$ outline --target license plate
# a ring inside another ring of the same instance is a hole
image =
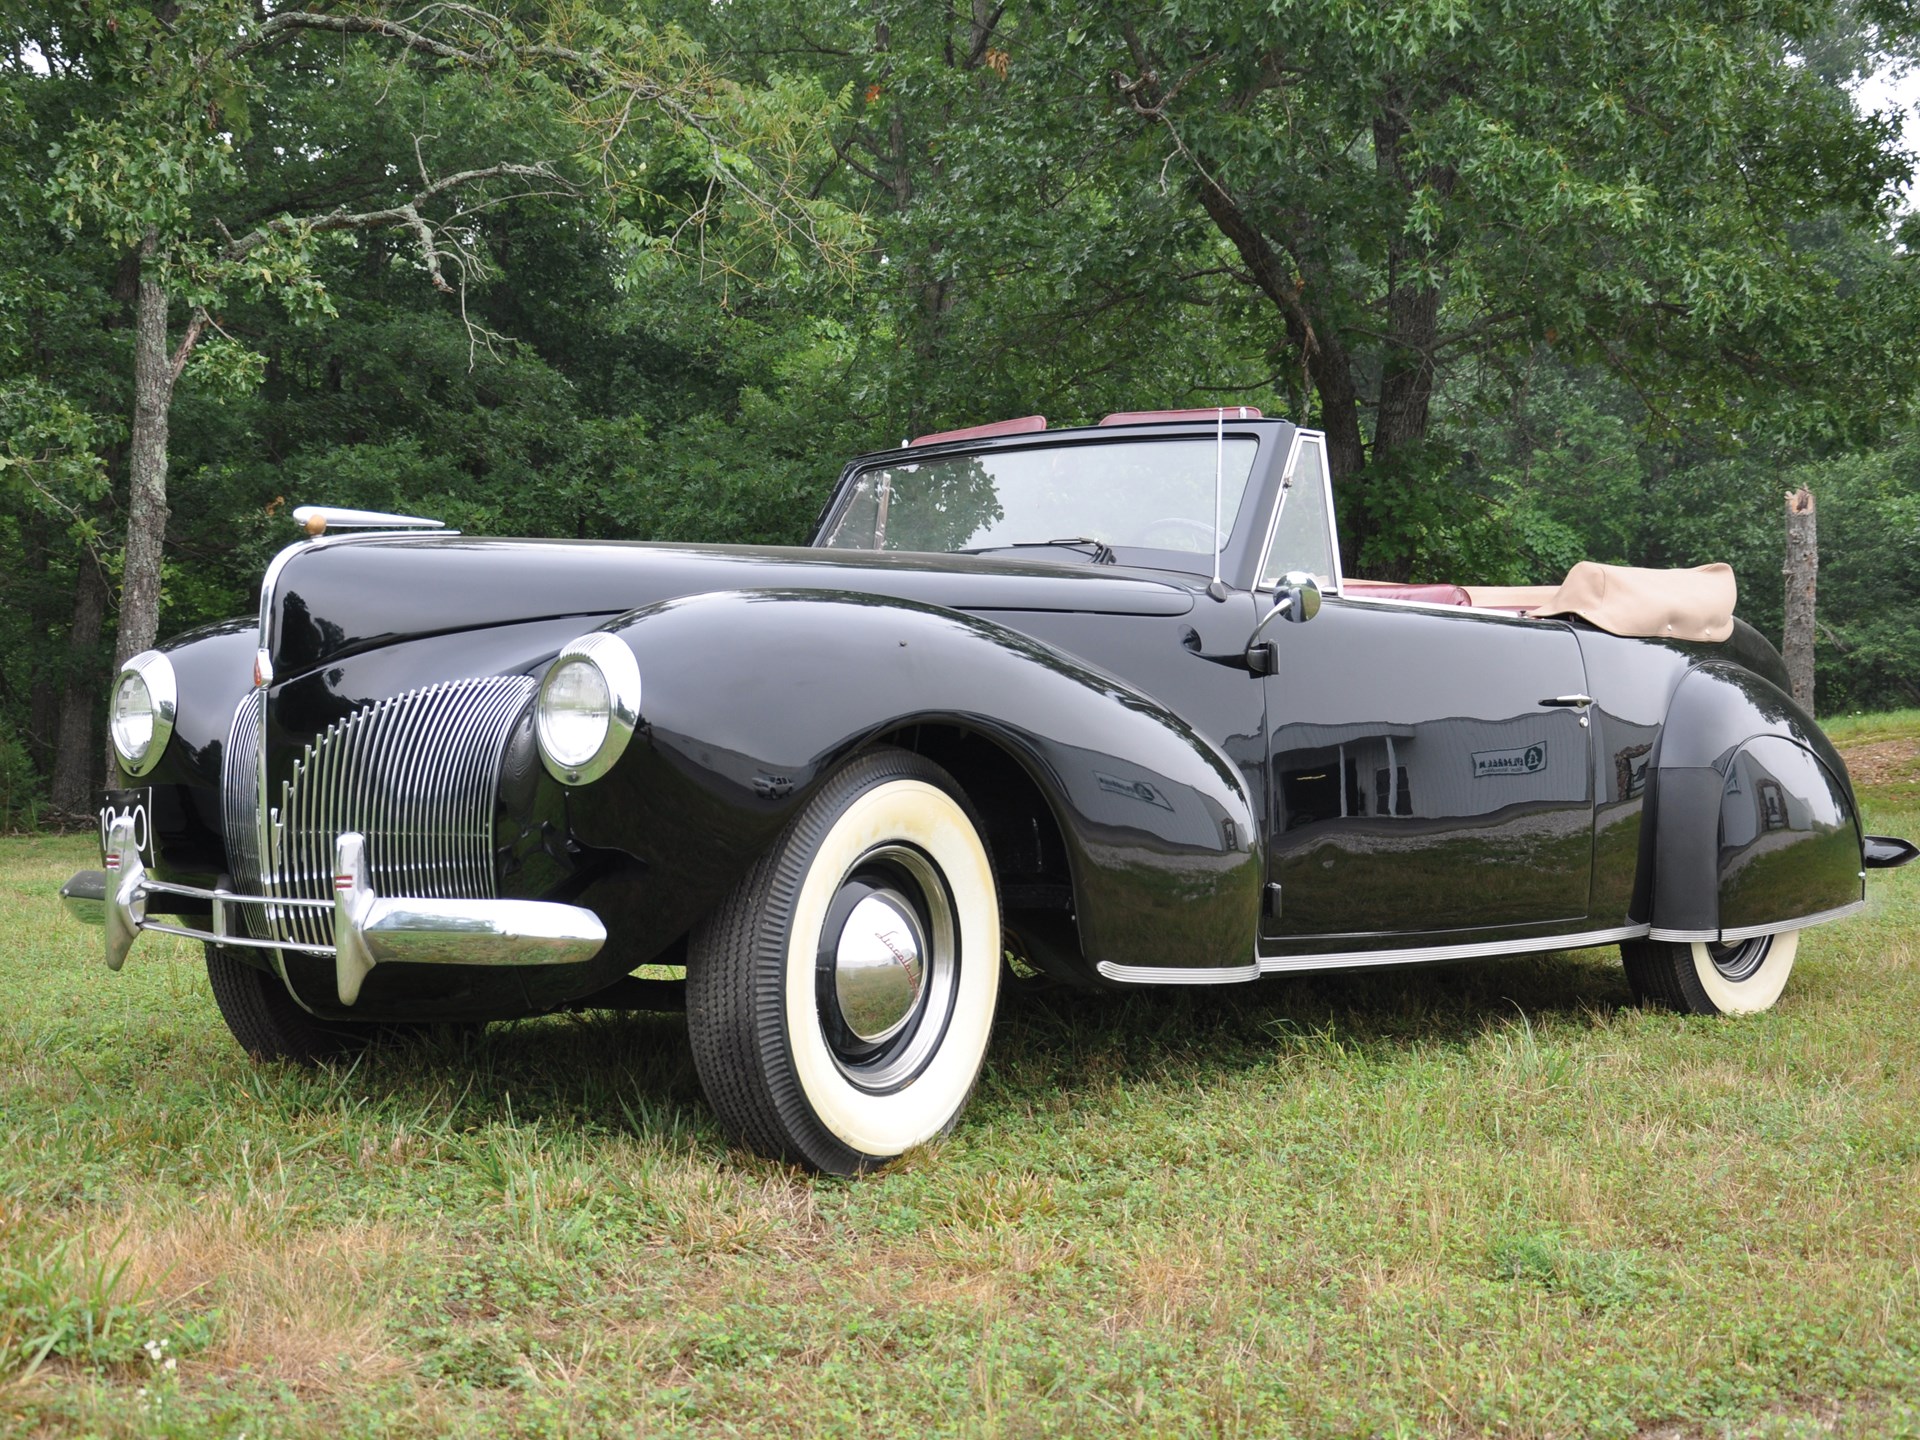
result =
[[[142,865],[151,868],[154,862],[151,789],[142,789],[104,791],[99,811],[100,842],[104,861],[109,831],[114,822],[123,817],[132,817],[135,843]]]

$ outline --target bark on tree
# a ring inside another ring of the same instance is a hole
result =
[[[1815,701],[1814,652],[1816,635],[1815,608],[1818,559],[1814,496],[1805,487],[1786,496],[1785,618],[1782,650],[1794,699],[1812,715]]]
[[[134,403],[129,445],[130,500],[119,622],[115,648],[115,666],[153,645],[158,633],[162,556],[169,513],[167,498],[169,415],[176,374],[167,349],[168,295],[156,276],[143,269],[137,286],[135,327]],[[156,241],[150,236],[142,251],[150,257]]]
[[[106,612],[108,593],[106,583],[90,556],[83,556],[79,566],[68,644],[66,670],[58,715],[50,800],[54,819],[71,823],[91,814],[102,775],[101,753],[94,744],[93,718],[99,706],[96,673],[98,647]]]

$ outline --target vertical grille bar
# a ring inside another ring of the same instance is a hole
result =
[[[228,853],[228,867],[236,885],[243,893],[264,894],[264,867],[260,850],[258,769],[265,693],[257,689],[250,691],[236,709],[230,729],[222,770],[222,810]],[[237,907],[244,926],[256,938],[268,938],[256,907]]]

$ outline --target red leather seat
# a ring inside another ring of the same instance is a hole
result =
[[[1473,601],[1464,587],[1448,583],[1411,584],[1357,579],[1346,579],[1343,588],[1349,593],[1368,599],[1403,600],[1462,607],[1470,607]]]

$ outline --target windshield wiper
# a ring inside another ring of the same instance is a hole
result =
[[[1095,564],[1117,564],[1115,553],[1105,542],[1093,537],[1077,536],[1038,541],[1009,542],[1003,545],[981,548],[988,549],[1044,548],[1065,548],[1078,550],[1082,547],[1090,547],[1086,552]]]

